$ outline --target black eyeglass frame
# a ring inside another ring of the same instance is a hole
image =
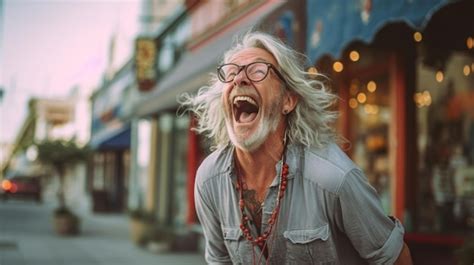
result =
[[[256,61],[257,62],[253,62],[246,65],[240,65],[233,63],[228,63],[220,65],[217,69],[217,75],[219,80],[224,83],[229,83],[233,82],[236,76],[239,75],[242,70],[246,70],[244,72],[246,76],[250,81],[255,82],[259,82],[264,80],[268,75],[270,71],[271,68],[279,78],[286,84],[286,80],[285,79],[278,69],[271,63],[266,62]],[[262,78],[258,80],[254,80],[250,78],[247,72],[248,66],[258,63],[267,65],[267,70],[266,74]],[[238,69],[237,73],[235,75],[232,79],[233,80],[226,81],[224,77],[220,74],[222,68],[228,65],[233,65],[237,67]]]

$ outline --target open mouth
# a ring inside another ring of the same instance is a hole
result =
[[[236,96],[233,100],[233,109],[235,121],[239,123],[248,123],[254,121],[259,111],[259,107],[256,101],[252,98],[248,96]]]

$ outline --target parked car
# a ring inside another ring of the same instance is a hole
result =
[[[16,176],[11,178],[2,180],[1,187],[3,194],[3,198],[6,199],[14,198],[21,199],[31,199],[41,203],[41,185],[40,178],[36,176]]]

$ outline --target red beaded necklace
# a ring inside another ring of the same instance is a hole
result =
[[[240,228],[242,231],[244,236],[252,245],[257,246],[262,250],[262,254],[267,251],[266,248],[267,239],[271,234],[273,228],[277,221],[279,213],[280,207],[280,202],[284,196],[288,181],[289,167],[286,161],[285,151],[284,149],[282,162],[280,170],[280,180],[278,193],[276,199],[276,203],[271,215],[268,221],[268,225],[266,230],[260,235],[254,238],[252,235],[248,226],[249,217],[245,213],[244,209],[245,205],[243,197],[243,187],[242,178],[239,173],[237,177],[238,181],[238,187],[240,195],[239,205],[241,213],[241,221]]]

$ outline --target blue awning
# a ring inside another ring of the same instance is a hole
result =
[[[396,1],[376,0],[307,0],[307,54],[312,63],[316,62],[323,55],[330,55],[335,58],[339,58],[344,48],[351,42],[355,40],[363,41],[367,43],[371,42],[375,34],[387,23],[402,21],[417,29],[423,28],[435,12],[443,6],[454,1],[444,0],[400,0]]]
[[[131,140],[131,127],[129,123],[121,126],[114,127],[110,127],[103,130],[99,133],[92,135],[91,140],[89,144],[93,150],[119,150],[126,149],[130,148]]]

